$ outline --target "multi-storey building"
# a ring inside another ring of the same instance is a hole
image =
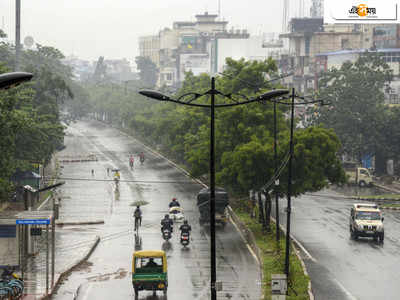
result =
[[[159,69],[159,75],[158,86],[176,86],[184,80],[185,72],[191,71],[196,75],[203,73],[217,72],[217,40],[222,38],[227,39],[245,39],[249,37],[248,32],[243,30],[237,31],[226,29],[228,21],[218,20],[218,15],[205,13],[196,15],[196,21],[192,22],[186,21],[178,21],[173,23],[172,29],[168,28],[161,30],[157,36],[143,37],[139,39],[140,55],[148,57],[156,64]]]

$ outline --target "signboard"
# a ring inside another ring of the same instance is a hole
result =
[[[398,11],[400,0],[387,0],[383,1],[369,0],[324,0],[324,23],[333,24],[342,23],[367,24],[400,23]]]
[[[19,225],[46,225],[50,224],[50,219],[19,219],[21,220],[16,220],[16,224]]]

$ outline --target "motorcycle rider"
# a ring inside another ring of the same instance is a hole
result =
[[[184,220],[183,224],[180,227],[181,235],[185,233],[190,234],[191,228],[191,226],[189,225],[187,220]]]
[[[161,221],[161,232],[163,233],[164,230],[167,229],[172,233],[173,231],[173,220],[169,218],[169,216],[167,213],[164,218]]]
[[[141,163],[142,165],[145,159],[143,151],[142,153],[141,151],[139,155],[139,159]]]
[[[176,198],[173,198],[169,205],[169,208],[176,207],[180,207],[180,203],[178,202]]]
[[[134,162],[134,158],[132,154],[131,153],[129,160],[129,164],[131,168],[133,168]]]

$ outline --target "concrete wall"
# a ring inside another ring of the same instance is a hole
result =
[[[259,36],[255,36],[248,39],[217,39],[217,68],[218,72],[222,72],[225,64],[225,59],[229,57],[236,60],[243,58],[247,60],[266,60],[269,56],[268,54],[269,50],[262,47],[263,41],[263,37]]]

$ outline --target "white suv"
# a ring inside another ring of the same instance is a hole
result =
[[[382,244],[384,240],[384,229],[382,213],[376,204],[370,204],[358,203],[353,205],[350,214],[350,233],[352,238],[356,240],[359,237],[373,237],[375,241],[379,240]]]

